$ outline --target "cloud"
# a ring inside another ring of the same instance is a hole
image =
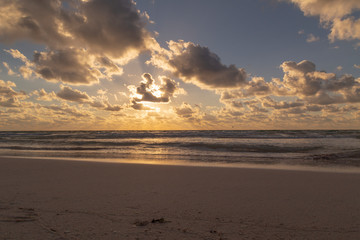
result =
[[[62,49],[62,50],[43,52],[35,52],[33,64],[29,67],[34,67],[37,74],[48,81],[57,81],[74,85],[90,85],[98,83],[101,78],[106,78],[110,81],[113,74],[121,75],[124,71],[112,60],[105,56],[95,56],[89,53],[89,51],[85,49],[72,48]],[[27,70],[31,71],[33,70],[25,67],[23,75]]]
[[[10,54],[13,58],[18,59],[19,59],[26,64],[22,66],[20,66],[19,71],[22,77],[26,78],[24,79],[29,79],[33,74],[33,68],[34,64],[30,61],[28,60],[26,56],[22,54],[19,50],[15,49],[6,50],[6,48],[4,51]]]
[[[141,76],[143,80],[138,87],[132,86],[128,86],[131,93],[131,100],[133,109],[142,110],[145,108],[141,104],[139,105],[134,103],[148,102],[161,103],[169,103],[172,97],[176,96],[176,94],[184,94],[184,90],[180,88],[178,83],[171,79],[163,76],[159,77],[160,81],[160,85],[155,84],[155,81],[150,73],[145,73]]]
[[[358,69],[360,69],[360,63],[359,65],[355,64],[354,63],[354,67]]]
[[[15,58],[19,58],[26,64],[18,69],[24,78],[30,78],[34,71],[41,77],[49,81],[58,81],[75,85],[89,85],[98,83],[100,78],[110,79],[115,74],[121,75],[123,71],[121,67],[140,53],[156,45],[156,41],[145,28],[146,24],[150,22],[149,17],[136,9],[135,2],[131,0],[98,0],[78,1],[56,0],[52,1],[36,0],[31,1],[23,0],[13,1],[5,0],[0,3],[0,42],[7,42],[29,40],[47,45],[48,52],[34,52],[34,63],[29,62],[24,55],[17,50],[5,50]]]
[[[24,79],[29,79],[33,74],[33,70],[30,68],[25,66],[21,66],[19,69],[19,71],[21,75]]]
[[[37,0],[31,1],[21,0],[17,1],[5,0],[0,3],[1,10],[0,15],[2,20],[0,26],[0,40],[7,42],[25,39],[29,39],[43,43],[46,42],[54,44],[59,44],[64,43],[65,37],[57,31],[58,22],[61,6],[61,1],[47,1]]]
[[[69,1],[55,0],[57,1],[32,0],[34,1],[21,0],[15,1],[5,0],[0,3],[1,12],[0,17],[2,20],[0,24],[0,40],[6,42],[27,39],[46,44],[52,49],[60,49],[65,47],[84,47],[93,53],[110,56],[116,58],[124,57],[132,51],[140,51],[146,48],[146,42],[149,37],[149,33],[144,29],[148,19],[141,16],[140,12],[136,9],[134,1],[128,0],[121,0],[117,1],[107,0]]]
[[[145,39],[148,37],[144,27],[146,23],[141,17],[133,1],[129,0],[114,1],[112,0],[93,0],[91,1],[82,2],[78,7],[79,11],[74,14],[67,12],[67,20],[64,19],[64,27],[72,34],[76,37],[77,41],[83,42],[86,47],[97,53],[106,53],[106,55],[116,58],[124,56],[129,50],[140,50],[145,49]]]
[[[141,103],[139,103],[134,100],[132,100],[131,103],[130,107],[136,110],[152,110],[154,109]]]
[[[324,27],[329,28],[330,30],[329,38],[332,42],[338,39],[341,40],[345,40],[360,39],[360,19],[356,19],[354,13],[360,9],[360,2],[357,0],[345,0],[347,1],[339,0],[288,0],[296,5],[304,12],[305,16],[319,16],[320,20]]]
[[[309,34],[307,37],[306,42],[310,43],[315,42],[320,40],[320,38],[316,36],[312,35],[314,34]]]
[[[263,108],[264,107],[267,107],[277,109],[285,109],[301,107],[305,105],[306,104],[302,101],[286,102],[288,101],[276,101],[272,99],[272,98],[268,96],[268,97],[263,98],[261,99]]]
[[[108,111],[118,111],[122,110],[122,107],[118,105],[111,105],[111,104],[107,102],[105,108],[104,106],[103,110]]]
[[[289,94],[298,94],[307,96],[308,95],[314,95],[320,90],[322,86],[322,82],[331,79],[335,79],[335,74],[329,74],[321,72],[315,72],[315,64],[309,61],[305,60],[298,63],[290,61],[286,61],[280,65],[281,69],[284,71],[284,75],[282,84],[289,90]]]
[[[57,97],[57,96],[54,91],[53,91],[49,93],[44,90],[45,89],[39,89],[41,90],[36,90],[31,93],[33,95],[38,96],[37,99],[37,100],[46,101],[51,101],[56,99]]]
[[[10,76],[15,75],[15,72],[12,70],[7,62],[3,62],[4,67],[8,70],[8,75]]]
[[[90,98],[85,92],[78,91],[80,90],[73,89],[67,86],[63,86],[62,84],[61,89],[61,91],[56,94],[59,98],[69,101],[77,102],[82,103],[87,102],[91,99]]]
[[[189,118],[193,117],[193,113],[194,115],[197,111],[189,104],[184,102],[180,107],[176,107],[175,110],[176,114],[181,117],[185,118]]]
[[[74,106],[70,106],[66,104],[63,104],[59,106],[58,105],[42,106],[42,108],[48,109],[52,111],[54,114],[64,116],[62,115],[67,115],[72,116],[78,118],[83,118],[92,116],[89,113],[85,111],[81,111],[75,107]]]
[[[20,107],[21,105],[20,99],[24,99],[28,96],[27,95],[26,93],[22,91],[18,92],[13,89],[13,87],[16,87],[16,84],[12,82],[8,81],[6,82],[2,80],[0,80],[0,106],[5,107]]]
[[[15,97],[8,98],[4,98],[0,96],[0,106],[8,108],[19,107],[21,107],[21,104],[19,100]]]
[[[115,74],[120,75],[123,73],[123,69],[119,67],[116,63],[109,58],[105,56],[101,56],[96,59],[97,63],[99,66],[99,68],[101,68],[105,70],[105,74],[109,77],[110,77]]]
[[[236,98],[243,98],[255,96],[260,96],[267,95],[271,93],[273,88],[271,83],[265,82],[264,78],[260,77],[253,77],[248,83],[241,88],[233,90],[223,90],[218,92],[221,94],[221,100],[224,100]]]
[[[69,101],[83,104],[87,104],[95,108],[107,111],[119,111],[123,108],[122,107],[118,105],[114,105],[110,104],[106,98],[101,100],[100,101],[93,97],[90,97],[86,92],[82,92],[76,89],[73,89],[67,86],[62,85],[61,87],[61,91],[59,91],[56,95],[58,98]]]
[[[47,80],[52,81],[60,81],[66,83],[75,84],[79,85],[99,83],[99,78],[103,75],[99,70],[93,67],[93,58],[88,54],[86,50],[72,49],[65,49],[63,50],[44,52],[35,52],[34,57],[34,62],[36,65],[36,72],[42,77]]]
[[[339,0],[289,0],[299,6],[299,8],[303,11],[305,15],[310,16],[316,16],[316,15],[320,16],[322,21],[330,20],[336,18],[340,18],[350,14],[356,10],[360,9],[360,4],[358,0],[349,0],[345,1]]]
[[[19,59],[23,62],[25,62],[23,63],[29,62],[29,61],[26,56],[22,54],[19,50],[15,49],[10,49],[8,50],[4,49],[4,51],[8,53],[14,58]]]
[[[194,107],[189,104],[185,102],[183,102],[180,107],[174,107],[174,111],[178,117],[185,119],[189,121],[194,122],[198,124],[203,125],[205,124],[207,119],[214,120],[214,119],[212,115],[207,115],[201,112],[200,107],[201,106],[195,105]]]
[[[328,104],[345,102],[349,101],[353,102],[358,99],[357,94],[358,94],[357,90],[360,84],[352,75],[345,75],[338,77],[333,73],[320,72],[315,70],[315,64],[308,61],[303,61],[299,63],[291,62],[284,62],[281,66],[285,74],[282,83],[285,88],[289,89],[288,95],[294,95],[302,97],[312,103],[316,102],[320,104]]]
[[[150,63],[162,69],[171,71],[175,76],[180,77],[183,81],[194,84],[203,88],[211,89],[228,88],[236,88],[245,84],[246,82],[247,75],[244,69],[235,67],[234,65],[227,66],[221,63],[220,58],[215,53],[211,52],[208,48],[188,42],[179,41],[179,42],[170,41],[168,44],[169,50],[163,50],[157,53],[153,53],[152,58],[148,63]]]
[[[16,87],[16,84],[10,81],[4,82],[6,81],[0,80],[0,96],[10,97],[19,96],[26,96],[26,93],[22,91],[20,92],[15,91],[13,88],[14,87]]]
[[[329,73],[322,71],[317,71],[315,64],[307,60],[298,63],[291,61],[283,62],[280,66],[284,73],[283,79],[274,78],[267,83],[263,78],[255,77],[246,85],[241,88],[232,90],[220,90],[216,92],[221,95],[220,101],[224,104],[229,114],[243,115],[248,111],[264,113],[268,109],[285,111],[288,108],[287,113],[296,114],[304,113],[307,111],[314,112],[319,111],[319,106],[323,106],[341,104],[356,104],[360,102],[360,79],[355,79],[352,75],[346,74],[338,77],[335,73]],[[255,101],[250,103],[249,99]],[[259,100],[261,104],[260,108]]]
[[[337,39],[342,40],[349,40],[360,39],[360,19],[357,19],[357,20],[353,17],[348,17],[350,18],[342,19],[335,19],[334,18],[332,27],[331,32],[329,35],[329,39],[333,42]]]

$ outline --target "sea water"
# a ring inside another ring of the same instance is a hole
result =
[[[311,166],[316,167],[321,166],[354,167],[360,169],[360,130],[345,130],[317,131],[313,130],[285,131],[218,131],[21,131],[6,131],[0,132],[0,156],[38,157],[104,161],[118,161],[167,164],[178,163],[196,165],[225,165],[233,166],[247,164],[273,166],[281,165],[294,166]]]

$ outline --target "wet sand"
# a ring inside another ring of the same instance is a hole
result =
[[[360,174],[259,169],[200,167],[105,163],[38,159],[0,158],[0,239],[122,239],[328,239],[360,240]]]

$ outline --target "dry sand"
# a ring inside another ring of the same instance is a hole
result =
[[[1,158],[0,163],[0,239],[142,239],[327,239],[337,239],[356,240],[360,239],[360,174],[254,169],[144,165],[31,159],[11,159]]]

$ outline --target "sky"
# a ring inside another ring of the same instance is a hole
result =
[[[0,130],[149,130],[236,129],[240,130],[271,129],[360,129],[360,1],[356,0],[193,0],[13,0],[0,0]]]

